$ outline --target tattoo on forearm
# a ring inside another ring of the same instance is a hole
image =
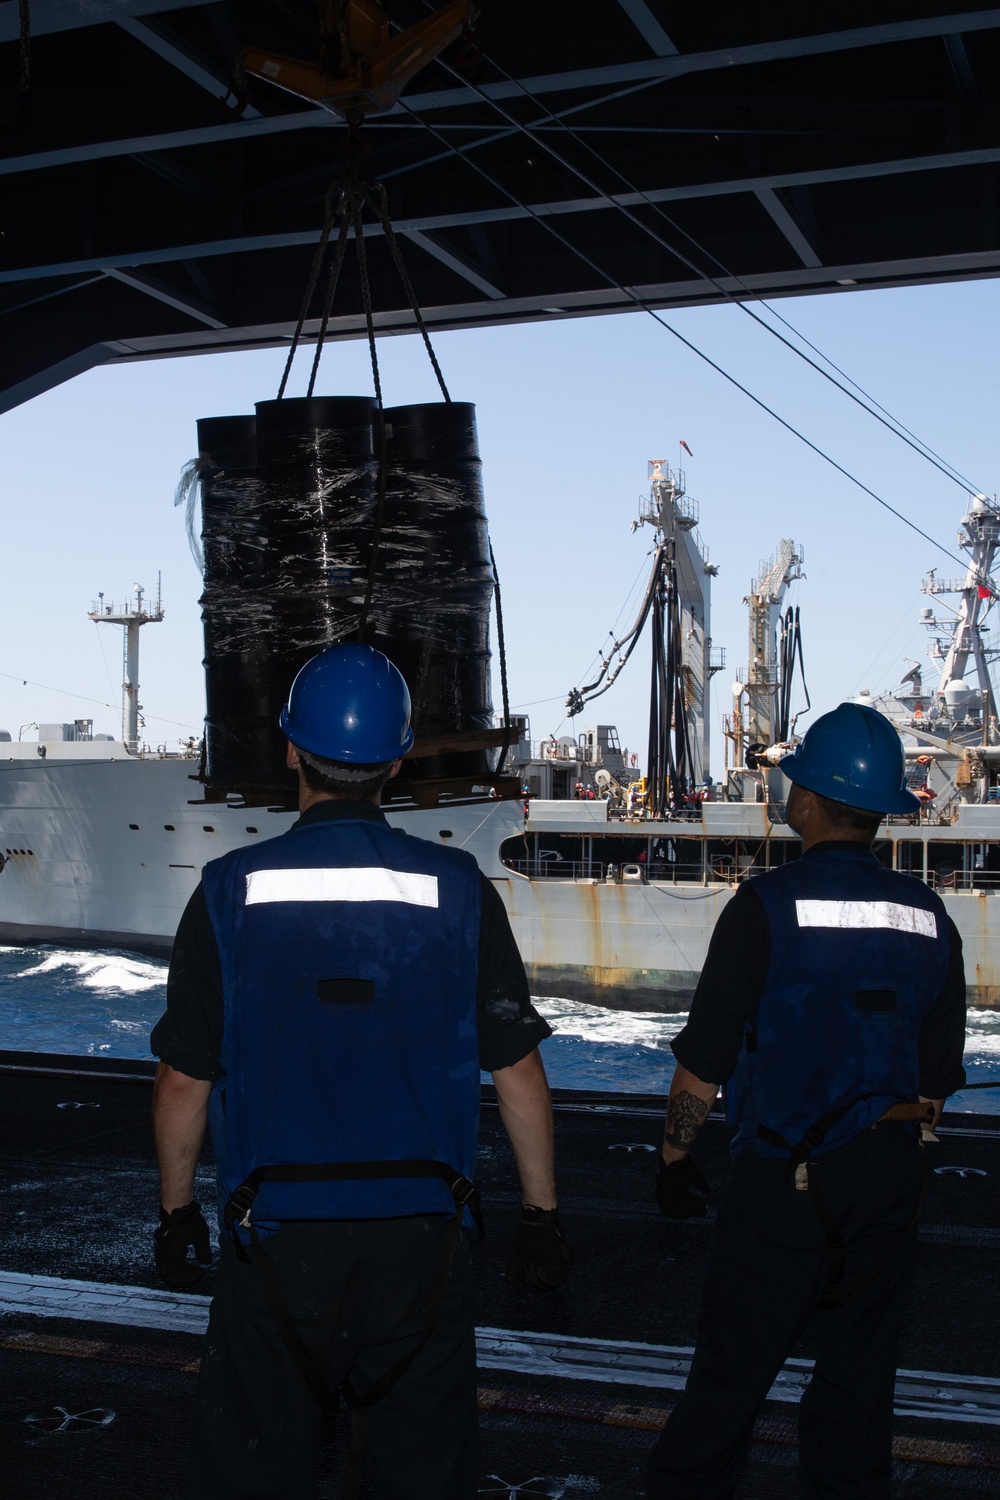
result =
[[[687,1151],[691,1147],[703,1122],[711,1109],[711,1101],[702,1099],[690,1092],[680,1091],[669,1099],[664,1141],[677,1150]]]

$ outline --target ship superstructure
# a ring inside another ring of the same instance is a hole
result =
[[[800,843],[783,821],[781,798],[767,780],[783,746],[773,737],[792,733],[790,665],[801,658],[784,593],[801,563],[801,548],[785,542],[750,590],[751,657],[739,680],[744,755],[724,786],[707,785],[707,688],[714,666],[707,599],[712,570],[676,477],[661,470],[651,485],[650,521],[658,527],[647,618],[664,584],[664,620],[673,609],[690,652],[679,657],[686,725],[682,749],[692,757],[686,784],[667,766],[657,811],[648,768],[597,715],[577,734],[533,743],[528,718],[515,719],[509,763],[521,779],[523,801],[491,798],[388,811],[390,822],[424,838],[471,852],[506,904],[534,993],[645,1011],[687,1009],[718,914],[744,879],[798,857]],[[207,860],[287,829],[295,813],[202,799],[195,744],[172,753],[93,736],[88,722],[39,726],[37,739],[0,743],[0,942],[110,945],[168,952],[178,920]],[[915,782],[931,793],[918,816],[886,820],[874,848],[884,863],[917,876],[939,891],[963,938],[971,1002],[1000,1007],[1000,751],[988,673],[993,650],[985,643],[1000,511],[979,496],[962,522],[972,561],[952,620],[931,614],[932,657],[942,665],[942,682],[933,694],[919,690],[912,675],[903,693],[875,705],[890,710],[909,741],[907,755]],[[609,658],[604,676],[615,675],[631,649],[626,642]],[[677,722],[671,715],[669,750],[678,756]],[[673,535],[673,566],[665,569],[663,546]],[[954,688],[982,670],[964,698]],[[931,579],[932,598],[945,598],[943,583]]]
[[[959,803],[991,803],[1000,799],[1000,734],[992,667],[1000,653],[1000,646],[992,644],[990,620],[999,594],[993,576],[1000,548],[1000,511],[995,500],[979,493],[971,498],[957,535],[957,543],[970,557],[965,577],[944,577],[931,569],[921,582],[922,592],[932,601],[921,610],[921,622],[928,634],[928,655],[938,680],[928,687],[920,662],[910,662],[898,688],[888,694],[862,694],[857,701],[868,702],[892,719],[906,742],[910,784],[926,805],[926,816],[946,820]]]

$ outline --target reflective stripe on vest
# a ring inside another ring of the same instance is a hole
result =
[[[438,908],[438,881],[435,876],[405,872],[380,867],[340,868],[261,869],[246,875],[246,906],[284,902],[364,902],[387,901],[432,908]]]
[[[938,935],[934,912],[896,902],[883,901],[831,900],[797,900],[795,904],[798,927],[857,929],[888,929],[933,938]]]

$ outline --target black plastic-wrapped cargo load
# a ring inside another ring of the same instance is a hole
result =
[[[287,800],[295,784],[284,766],[285,742],[276,724],[293,678],[305,661],[329,644],[362,636],[396,662],[411,688],[414,730],[429,752],[407,763],[396,791],[417,780],[471,780],[489,775],[496,752],[448,744],[458,735],[493,742],[488,618],[494,588],[473,405],[440,402],[386,410],[386,496],[376,544],[377,473],[374,400],[365,396],[258,402],[255,416],[206,419],[198,424],[203,513],[205,658],[207,705],[205,782],[217,796],[236,790],[252,801]],[[375,545],[375,587],[363,629],[361,620]]]
[[[394,661],[408,682],[413,703],[413,723],[418,742],[493,728],[490,673],[489,622],[493,583],[474,404],[453,402],[394,407],[385,410],[388,481],[369,641]],[[483,749],[450,751],[403,765],[404,777],[460,777],[489,772],[496,755]]]
[[[241,783],[250,772],[274,759],[273,731],[267,720],[268,702],[260,655],[252,643],[259,587],[265,568],[266,548],[258,517],[260,488],[257,472],[256,423],[252,415],[202,419],[197,423],[201,497],[204,590],[200,601],[203,621],[206,712],[204,780],[209,787],[224,790]]]
[[[326,646],[357,631],[370,558],[374,503],[373,398],[347,397],[258,402],[256,417],[210,419],[199,424],[199,448],[202,461],[206,696],[206,782],[210,789],[286,797],[296,782],[285,766],[285,743],[277,722],[292,680],[303,663]]]

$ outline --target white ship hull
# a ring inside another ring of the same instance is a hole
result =
[[[391,822],[421,836],[472,852],[505,901],[534,993],[574,998],[626,1009],[675,1011],[687,1009],[716,919],[736,887],[711,869],[707,851],[724,846],[761,848],[789,838],[786,828],[768,828],[763,806],[706,805],[702,820],[679,826],[684,838],[705,841],[702,879],[606,879],[599,849],[604,839],[676,837],[678,824],[608,824],[604,804],[531,803],[528,821],[519,802],[492,803],[389,814]],[[14,759],[0,765],[0,943],[124,947],[166,955],[183,909],[206,862],[242,844],[274,836],[289,826],[295,815],[203,803],[193,760],[126,757],[118,746],[118,758]],[[962,809],[958,826],[890,829],[892,836],[958,849],[963,839],[971,872],[940,893],[963,938],[972,1003],[1000,1007],[1000,889],[976,881],[973,852],[993,837],[1000,843],[1000,807]],[[587,844],[600,876],[580,875],[578,867],[538,866],[539,878],[527,878],[509,868],[512,856],[561,839]]]

